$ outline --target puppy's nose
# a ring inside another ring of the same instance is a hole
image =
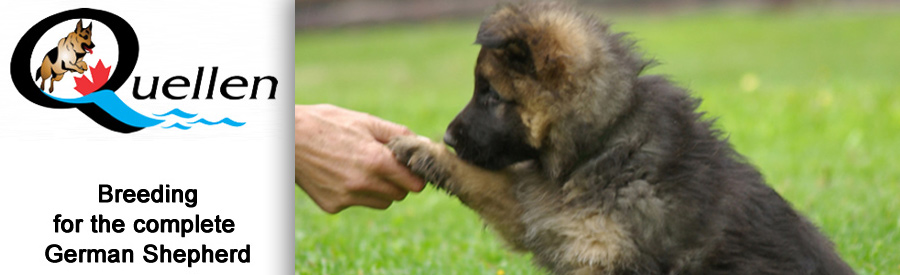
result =
[[[456,146],[456,141],[450,131],[446,131],[444,136],[443,139],[444,143],[450,146],[455,148]]]

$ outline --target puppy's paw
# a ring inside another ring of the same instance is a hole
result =
[[[445,162],[440,159],[447,156],[444,154],[442,145],[434,143],[424,138],[407,136],[401,136],[391,140],[387,145],[392,151],[399,162],[409,167],[414,174],[418,175],[440,188],[446,189],[452,193],[448,185],[448,170]]]

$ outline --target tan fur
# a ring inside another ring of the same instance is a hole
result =
[[[627,90],[631,87],[616,87],[627,83],[606,81],[623,77],[635,72],[635,68],[618,68],[619,64],[627,60],[616,60],[617,56],[611,53],[614,49],[598,36],[596,30],[606,32],[605,27],[594,21],[581,18],[572,10],[553,3],[541,3],[536,5],[516,6],[503,6],[483,23],[490,26],[487,31],[509,37],[527,37],[526,42],[531,51],[535,69],[534,77],[529,77],[513,71],[503,69],[500,60],[510,51],[517,51],[517,46],[487,50],[475,69],[489,78],[503,96],[519,102],[521,119],[531,131],[528,142],[537,148],[551,151],[568,150],[560,147],[570,147],[567,141],[571,125],[551,125],[562,117],[572,115],[601,118],[611,118],[626,105],[611,105],[608,109],[598,110],[593,108],[599,101],[614,102],[622,101],[627,95],[623,93],[612,93],[608,91]],[[559,173],[560,167],[567,165],[563,159],[548,159],[551,169]],[[613,121],[595,121],[601,126]],[[593,113],[573,115],[573,111]],[[630,55],[621,58],[635,58]],[[590,87],[591,91],[585,91],[586,87]]]
[[[489,171],[473,166],[458,159],[442,145],[411,137],[401,137],[394,140],[388,145],[402,161],[418,172],[438,173],[450,176],[441,183],[448,192],[455,195],[470,208],[478,212],[487,225],[496,230],[513,250],[530,250],[523,239],[550,237],[557,241],[552,257],[555,261],[576,268],[571,274],[597,274],[607,270],[612,270],[614,264],[631,254],[636,249],[622,226],[617,222],[615,217],[599,210],[582,214],[578,209],[569,209],[547,205],[548,201],[564,200],[561,198],[555,198],[545,190],[531,189],[516,185],[513,175],[524,173],[518,170],[529,170],[526,164],[512,167],[500,172]],[[579,196],[579,190],[568,189],[568,193],[560,195],[571,198]],[[545,206],[524,208],[528,204]],[[441,171],[428,170],[435,168],[441,169]]]
[[[512,248],[532,252],[534,261],[554,274],[854,274],[832,249],[829,242],[762,181],[761,175],[711,129],[711,123],[699,119],[696,100],[660,76],[638,76],[649,63],[633,52],[632,43],[591,18],[555,4],[504,5],[482,22],[475,43],[482,45],[476,64],[475,94],[470,102],[451,123],[443,140],[456,149],[458,156],[439,144],[413,137],[398,137],[388,144],[400,162],[436,186],[458,197],[463,203],[477,212]]]
[[[442,145],[411,137],[402,137],[394,140],[388,145],[403,162],[418,172],[428,171],[450,176],[442,182],[442,188],[455,195],[470,208],[478,212],[487,225],[496,230],[505,241],[515,250],[530,250],[522,239],[551,237],[558,242],[552,257],[555,261],[577,268],[571,274],[596,274],[612,269],[614,264],[633,253],[636,248],[625,230],[611,214],[600,210],[588,212],[564,208],[565,204],[553,205],[546,202],[571,200],[581,195],[581,191],[576,188],[563,188],[567,191],[558,198],[549,190],[518,185],[514,175],[528,174],[529,164],[520,164],[498,172],[488,171],[464,162],[457,158]],[[523,208],[523,205],[542,205],[538,207]],[[438,171],[428,170],[435,168],[442,169]]]
[[[580,274],[602,274],[613,271],[616,264],[636,253],[636,247],[626,229],[612,212],[602,209],[585,210],[575,203],[586,194],[579,186],[567,185],[561,189],[552,186],[563,167],[570,164],[576,153],[569,138],[571,128],[580,126],[577,121],[567,121],[569,117],[600,117],[595,112],[619,112],[615,110],[593,110],[597,101],[616,101],[621,99],[601,91],[613,85],[603,81],[609,76],[599,72],[607,67],[616,67],[615,59],[600,57],[607,52],[605,43],[594,34],[595,22],[581,19],[569,10],[553,6],[532,6],[532,11],[513,6],[503,6],[484,21],[487,27],[484,31],[503,37],[526,37],[528,53],[519,44],[500,48],[483,48],[476,67],[476,73],[485,77],[502,97],[516,102],[518,115],[528,132],[527,143],[541,151],[544,164],[550,173],[542,173],[530,162],[517,164],[500,171],[489,171],[462,161],[443,146],[416,138],[404,137],[395,139],[388,145],[400,161],[410,166],[413,171],[443,188],[474,210],[516,250],[543,251],[541,257],[553,262],[557,273]],[[504,60],[511,54],[518,55],[532,53],[535,73],[510,70]],[[604,126],[612,121],[590,121]],[[533,14],[527,21],[523,21],[523,14]],[[587,86],[597,90],[586,91]]]
[[[82,60],[86,51],[82,46],[83,44],[94,45],[91,41],[92,33],[92,26],[86,28],[82,27],[82,22],[80,19],[76,26],[75,31],[70,33],[64,38],[59,41],[58,45],[55,49],[57,57],[54,63],[48,54],[43,59],[38,72],[41,82],[40,87],[43,91],[45,82],[48,78],[51,79],[49,92],[53,93],[54,87],[54,82],[60,81],[66,72],[71,71],[82,74],[88,70],[88,65]],[[79,58],[78,54],[82,54]],[[88,37],[85,40],[84,36]]]
[[[464,162],[457,158],[442,145],[412,137],[406,137],[394,140],[388,145],[400,159],[400,161],[420,171],[425,171],[430,167],[441,167],[442,171],[432,171],[438,173],[452,175],[453,180],[442,183],[444,188],[450,193],[456,195],[469,207],[479,212],[484,220],[498,231],[505,239],[509,240],[514,249],[524,249],[518,243],[517,239],[525,233],[522,223],[509,217],[517,217],[522,215],[522,210],[513,193],[514,189],[512,185],[511,177],[508,173],[487,171]]]
[[[556,234],[561,244],[556,250],[554,257],[556,262],[569,263],[578,266],[586,266],[600,270],[611,269],[613,264],[629,254],[635,249],[631,243],[628,234],[609,212],[598,210],[585,212],[580,209],[569,209],[560,204],[555,207],[549,207],[547,201],[556,201],[565,199],[557,198],[545,190],[537,192],[526,192],[519,198],[525,205],[544,205],[548,207],[538,207],[528,208],[521,219],[527,224],[528,232],[535,239],[541,234]],[[578,196],[579,191],[569,190],[560,196],[569,197]]]

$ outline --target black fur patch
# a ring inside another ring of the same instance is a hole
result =
[[[480,26],[475,43],[489,49],[498,50],[502,51],[500,57],[505,60],[504,64],[510,69],[519,73],[533,76],[536,75],[532,51],[528,43],[520,36],[516,34],[510,34],[505,28],[518,22],[486,22]]]
[[[555,13],[543,14],[554,6],[543,4],[526,4],[506,7],[482,23],[476,42],[483,46],[477,63],[482,63],[486,52],[501,58],[502,67],[492,66],[492,70],[527,71],[528,67],[519,64],[545,60],[528,53],[539,48],[516,43],[528,35],[524,30],[535,28],[532,18],[555,17],[560,20],[583,20],[580,25],[596,39],[572,46],[602,45],[606,59],[592,61],[588,71],[571,71],[563,78],[542,68],[536,85],[566,89],[557,93],[561,97],[579,95],[541,111],[561,113],[550,124],[557,138],[541,142],[541,152],[527,144],[529,133],[514,102],[500,98],[477,66],[474,96],[448,127],[444,142],[455,148],[461,159],[487,169],[500,169],[519,161],[535,159],[535,164],[506,170],[516,182],[514,197],[520,200],[524,215],[507,217],[511,223],[518,222],[525,228],[522,236],[504,236],[509,242],[533,252],[533,260],[555,274],[853,274],[853,270],[842,260],[826,237],[765,182],[759,171],[737,152],[698,108],[700,101],[662,76],[641,76],[642,70],[651,63],[634,54],[633,44],[621,34],[609,33],[607,26],[577,15],[574,10],[560,9]],[[613,238],[622,238],[627,247],[612,248],[597,244],[593,251],[620,250],[625,257],[606,259],[602,257],[567,260],[560,256],[568,249],[578,249],[574,254],[583,256],[584,247],[571,244],[591,240],[592,234],[599,234],[608,223],[626,232]],[[593,260],[615,260],[595,266]],[[517,99],[528,103],[524,97],[540,95],[523,94]],[[566,218],[575,220],[575,224],[566,224]],[[606,216],[610,219],[601,221],[592,220]],[[583,226],[591,230],[571,230]],[[477,209],[482,215],[489,210]],[[600,86],[595,78],[603,78]],[[500,83],[504,79],[489,79]],[[566,83],[560,86],[546,83]],[[482,194],[490,198],[497,194]]]
[[[55,47],[49,51],[46,55],[51,63],[55,63],[57,62],[58,54],[58,47]]]
[[[502,99],[484,77],[476,77],[476,88],[472,99],[467,105],[448,126],[445,142],[456,150],[457,155],[462,159],[479,166],[493,170],[500,169],[517,162],[538,157],[538,151],[527,143],[527,129],[523,124],[515,103]]]

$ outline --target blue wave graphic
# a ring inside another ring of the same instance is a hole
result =
[[[189,126],[185,126],[178,123],[175,123],[169,126],[163,126],[162,128],[166,129],[173,128],[177,128],[182,130],[186,130],[192,128]]]
[[[43,93],[54,100],[71,104],[88,104],[92,103],[96,105],[116,119],[126,124],[134,127],[145,128],[158,125],[167,121],[165,120],[152,118],[139,113],[127,105],[111,90],[106,89],[94,92],[78,98],[64,98],[56,97],[45,92]],[[199,124],[211,125],[224,124],[235,127],[243,126],[247,122],[237,122],[227,117],[218,121],[212,122],[203,118],[197,120],[192,122],[185,122],[188,124]],[[164,117],[172,115],[181,118],[188,119],[196,117],[199,114],[191,114],[176,108],[162,114],[154,114],[154,116],[160,117]],[[171,125],[161,127],[165,129],[174,128],[184,130],[192,128],[176,122]]]
[[[187,119],[193,118],[193,117],[197,116],[197,114],[193,114],[187,113],[177,108],[174,109],[169,111],[163,114],[154,114],[154,116],[160,117],[164,117],[170,115],[175,115],[175,116]]]
[[[111,90],[106,89],[94,92],[81,97],[72,99],[55,97],[46,92],[44,94],[57,101],[73,104],[88,104],[92,103],[96,105],[116,119],[124,123],[134,127],[144,128],[154,126],[163,122],[164,120],[155,119],[142,115],[128,106]]]
[[[207,125],[225,124],[231,126],[235,127],[239,127],[247,123],[243,122],[238,122],[234,121],[229,118],[226,117],[216,122],[211,122],[203,118],[200,118],[199,120],[191,122],[186,122],[189,124],[194,124],[199,123]]]

